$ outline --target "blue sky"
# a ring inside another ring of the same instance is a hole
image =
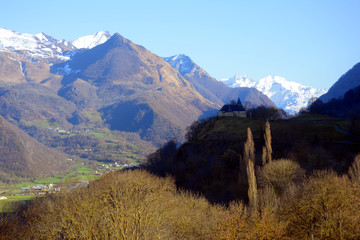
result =
[[[197,0],[189,1],[161,0],[103,1],[79,0],[46,0],[26,1],[12,0],[1,3],[0,26],[23,33],[36,33],[43,32],[56,38],[70,40],[102,30],[118,33],[138,44],[163,57],[182,53],[188,55],[211,75],[217,79],[230,77],[234,75],[247,75],[257,80],[268,75],[279,75],[289,80],[320,88],[328,88],[344,73],[360,60],[360,0],[276,1],[263,1]]]

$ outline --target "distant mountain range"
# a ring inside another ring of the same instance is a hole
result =
[[[92,126],[139,134],[142,139],[159,144],[173,137],[182,138],[185,128],[198,118],[215,115],[223,104],[239,97],[250,106],[275,106],[270,99],[255,89],[247,88],[230,88],[211,77],[188,57],[181,55],[175,59],[183,59],[176,67],[172,62],[176,57],[165,59],[170,65],[162,58],[116,33],[100,32],[71,41],[57,40],[43,33],[37,34],[22,34],[0,27],[0,98],[2,102],[0,106],[0,114],[14,123],[31,125],[35,121],[51,121],[66,129]],[[189,59],[189,64],[185,64],[184,59]],[[191,67],[187,72],[183,67]]]
[[[61,40],[57,40],[43,33],[35,34],[21,34],[11,30],[0,28],[0,59],[3,54],[16,52],[17,56],[9,58],[17,61],[19,65],[29,71],[36,72],[49,77],[55,77],[43,72],[44,66],[30,70],[33,66],[20,57],[37,61],[43,61],[47,63],[54,64],[69,60],[81,49],[90,49],[105,42],[111,38],[112,34],[102,31],[89,35],[81,37],[72,41]],[[221,79],[220,81],[232,88],[238,87],[243,88],[255,88],[268,97],[279,107],[290,113],[298,112],[302,107],[306,107],[310,99],[314,97],[316,98],[326,93],[326,89],[317,89],[299,84],[294,82],[290,82],[283,78],[278,76],[273,77],[269,76],[258,81],[256,81],[246,76],[235,76],[228,79]],[[233,91],[216,84],[213,80],[216,80],[210,76],[187,56],[183,55],[178,55],[164,58],[173,67],[178,70],[182,77],[191,82],[202,96],[215,103],[221,105],[234,98],[240,97],[243,102],[249,101],[256,105],[272,105],[269,101],[263,99],[259,101],[254,99],[255,93],[245,89]],[[23,82],[23,77],[28,73],[21,69],[16,69],[18,74],[13,73],[10,78]],[[62,72],[58,69],[60,74],[66,75],[75,70],[68,68],[68,65],[64,65]],[[8,57],[5,62],[9,61]]]
[[[237,76],[227,79],[221,79],[220,81],[232,88],[237,87],[244,87],[255,88],[267,96],[279,107],[292,114],[296,113],[302,108],[307,106],[311,98],[317,98],[326,93],[328,91],[324,89],[317,89],[294,82],[287,81],[285,78],[278,76],[272,77],[271,75],[256,81],[247,76]]]
[[[19,56],[11,57],[11,59],[17,59],[22,68],[25,67],[29,68],[30,63],[24,63],[21,58],[32,59],[32,62],[37,61],[44,61],[47,63],[54,64],[69,60],[81,49],[90,49],[107,41],[112,35],[108,32],[101,31],[87,36],[81,37],[73,41],[57,40],[43,33],[35,34],[21,34],[11,30],[0,28],[0,51],[9,53],[14,49]],[[243,88],[234,90],[225,87],[216,83],[213,78],[197,65],[188,57],[184,55],[179,55],[163,59],[169,62],[174,68],[178,70],[183,77],[192,83],[203,96],[214,103],[221,105],[235,98],[240,97],[243,102],[251,102],[252,106],[264,105],[267,106],[275,106],[269,100],[261,96],[261,100],[257,99],[258,94],[252,90]],[[24,69],[14,69],[18,72],[9,78],[24,82],[25,74]],[[58,74],[67,75],[72,71],[78,71],[70,68],[69,65],[64,65],[63,69],[58,69]],[[39,67],[33,71],[40,72],[44,75],[44,71],[40,71]],[[206,81],[200,78],[206,77]],[[193,69],[192,75],[189,73]],[[198,74],[201,70],[201,76]],[[50,78],[55,76],[46,76]],[[189,71],[185,71],[188,67]],[[196,77],[198,81],[194,81]]]
[[[245,107],[250,108],[262,105],[269,107],[277,107],[271,98],[288,111],[296,111],[307,102],[308,98],[316,96],[322,92],[301,85],[289,82],[279,77],[269,77],[257,82],[245,77],[240,81],[235,77],[233,82],[229,79],[223,82],[217,81],[187,56],[183,55],[162,58],[116,33],[100,32],[71,41],[55,39],[43,33],[37,34],[23,34],[0,27],[0,132],[6,137],[5,142],[0,142],[0,148],[7,149],[13,142],[17,148],[0,160],[0,167],[20,176],[46,176],[50,174],[64,171],[68,168],[63,163],[64,155],[43,146],[18,128],[30,129],[53,125],[63,129],[98,129],[102,132],[116,131],[119,135],[123,134],[129,139],[139,139],[150,144],[159,145],[173,138],[182,139],[187,127],[197,119],[215,115],[222,105],[233,99],[240,98]],[[21,168],[16,167],[16,160],[21,161]],[[38,155],[34,149],[40,149]],[[51,156],[48,160],[43,156]],[[293,100],[286,103],[286,99]]]
[[[169,57],[165,57],[164,60],[168,62],[172,67],[179,71],[182,76],[193,84],[197,91],[204,97],[217,104],[222,105],[228,103],[230,100],[240,98],[243,104],[248,108],[254,107],[262,105],[269,107],[276,107],[276,105],[266,96],[256,89],[247,87],[237,87],[233,88],[229,87],[213,78],[203,69],[191,60],[191,58],[182,54]]]

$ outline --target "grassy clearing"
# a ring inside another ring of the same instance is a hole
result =
[[[94,169],[91,168],[85,165],[80,164],[76,164],[75,167],[75,169],[70,173],[69,173],[60,181],[58,182],[65,182],[63,183],[69,182],[73,182],[79,180],[93,180],[98,178],[100,176],[95,175],[94,173]]]
[[[328,121],[339,120],[335,118],[330,116],[318,114],[303,114],[298,116],[294,118],[293,119],[293,120],[312,121],[322,121],[326,120]]]
[[[93,122],[101,122],[103,121],[101,116],[99,112],[95,111],[83,111],[82,113],[89,119]]]
[[[349,123],[345,120],[332,117],[324,115],[316,114],[303,114],[291,120],[296,121],[302,121],[311,123],[315,125],[325,125],[336,126],[345,131],[349,128]]]
[[[209,130],[205,128],[199,135],[200,138],[204,139],[209,138],[213,138],[216,136],[223,136],[226,138],[242,138],[246,137],[246,132],[248,127],[250,127],[253,132],[260,131],[263,127],[263,122],[261,121],[254,120],[242,118],[232,117],[224,117],[216,121],[214,126]]]
[[[76,171],[78,171],[80,173],[85,174],[89,174],[93,173],[94,170],[87,166],[79,164],[77,164],[78,169],[77,167]]]
[[[37,127],[46,129],[47,128],[55,128],[60,127],[58,128],[62,127],[56,122],[49,121],[47,120],[43,120],[41,121],[35,121],[27,122],[27,125],[32,125]]]
[[[349,129],[348,122],[344,120],[317,114],[305,114],[288,120],[270,121],[272,133],[280,132],[279,133],[291,134],[295,136],[302,137],[310,140],[315,138],[325,142],[330,142],[349,141],[347,133],[348,129]],[[218,139],[220,135],[224,139],[246,139],[246,131],[249,126],[252,131],[254,138],[259,140],[262,136],[264,129],[264,121],[232,117],[223,117],[214,122],[208,122],[206,126],[202,129],[198,135],[199,139]]]
[[[94,132],[88,132],[83,135],[88,135],[86,136],[91,135],[92,135],[98,138],[105,138],[106,135],[104,133]]]

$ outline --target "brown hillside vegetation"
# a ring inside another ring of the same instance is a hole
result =
[[[85,188],[77,189],[69,192],[37,199],[31,203],[27,210],[22,212],[21,216],[12,217],[1,222],[1,239],[205,239],[216,239],[216,228],[225,216],[224,207],[211,205],[203,198],[197,197],[185,192],[177,192],[173,179],[169,178],[160,178],[143,171],[126,171],[109,174]],[[20,219],[26,220],[24,224],[19,224]]]
[[[346,175],[339,176],[332,172],[318,172],[304,181],[301,185],[290,187],[281,197],[271,194],[271,191],[259,191],[260,204],[256,210],[250,209],[243,202],[232,202],[227,208],[220,205],[212,205],[204,198],[182,191],[177,190],[173,179],[169,177],[163,178],[157,177],[143,170],[136,170],[111,173],[85,187],[66,192],[37,199],[30,203],[28,207],[17,214],[10,214],[0,220],[0,239],[360,239],[360,219],[359,215],[360,207],[360,191]],[[281,204],[269,204],[277,201]]]
[[[21,70],[19,63],[14,60],[10,58],[8,53],[2,53],[4,52],[0,53],[0,80],[4,82],[17,82],[15,83],[25,82],[25,78],[22,73]]]
[[[60,76],[50,73],[50,67],[46,60],[42,60],[32,61],[28,58],[24,56],[21,52],[0,52],[0,82],[5,83],[11,84],[26,83],[38,83],[45,86],[56,89],[59,87]]]

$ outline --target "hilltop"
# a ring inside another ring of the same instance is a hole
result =
[[[237,181],[241,159],[246,139],[247,128],[251,129],[255,143],[256,165],[261,166],[262,149],[264,142],[265,121],[232,117],[217,117],[201,122],[197,122],[193,124],[187,135],[188,141],[178,148],[171,142],[165,145],[149,158],[150,164],[149,169],[153,172],[162,176],[171,175],[175,177],[178,187],[190,189],[203,194],[211,201],[218,202],[228,202],[239,198],[247,201],[247,183],[240,188]],[[322,115],[305,114],[289,120],[279,120],[270,122],[271,127],[273,159],[291,159],[296,162],[309,173],[315,170],[326,169],[332,169],[340,173],[345,172],[357,153],[360,152],[360,139],[354,140],[354,136],[347,132],[350,126],[343,120]]]

